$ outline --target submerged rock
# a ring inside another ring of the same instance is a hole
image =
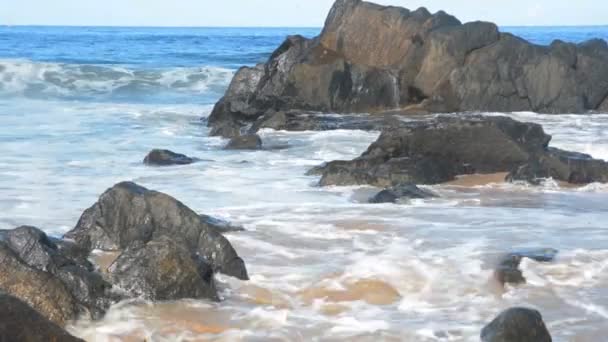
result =
[[[266,116],[259,125],[273,128],[290,129],[287,119],[281,113],[287,112],[360,113],[399,112],[405,114],[478,111],[492,112],[532,111],[550,113],[578,113],[608,108],[608,44],[600,38],[577,44],[555,41],[549,46],[536,45],[508,33],[502,33],[495,24],[484,22],[461,23],[458,19],[442,11],[432,14],[423,8],[413,11],[403,8],[378,5],[358,0],[337,0],[331,10],[320,35],[312,39],[291,35],[275,50],[266,63],[239,69],[223,97],[215,106],[208,120],[212,134],[228,137],[242,134],[248,126]]]
[[[15,297],[0,292],[0,332],[0,341],[40,342],[56,341],[67,342],[75,342],[84,341],[69,334],[56,323],[50,321],[23,301]]]
[[[545,163],[546,167],[557,180],[574,183],[608,181],[608,163],[590,158],[581,158],[579,154],[548,148],[551,139],[538,124],[520,122],[507,117],[468,116],[464,117],[442,116],[430,120],[407,122],[402,122],[382,132],[379,138],[359,157],[351,161],[334,161],[313,169],[308,174],[322,174],[320,185],[357,185],[366,184],[385,187],[408,183],[423,184],[437,184],[454,180],[456,176],[476,173],[485,174],[507,172],[532,163]]]
[[[490,323],[484,327],[481,333],[481,340],[484,342],[551,342],[552,339],[543,321],[541,314],[536,310],[524,308],[511,308],[502,313]]]
[[[112,302],[110,291],[111,285],[103,280],[101,276],[93,271],[93,265],[84,258],[77,249],[68,242],[57,243],[36,227],[23,226],[12,230],[0,230],[0,241],[4,262],[0,269],[0,288],[22,299],[41,312],[50,319],[60,324],[67,320],[74,319],[80,312],[88,312],[92,318],[97,318],[103,315]]]
[[[262,148],[262,141],[258,134],[249,134],[237,136],[231,139],[226,146],[225,149],[232,150],[257,150]]]
[[[437,197],[437,195],[429,191],[421,189],[414,184],[404,184],[388,188],[383,190],[370,199],[370,203],[395,203],[401,199],[417,199],[432,198]]]
[[[248,279],[245,263],[238,255],[230,243],[221,233],[227,229],[223,226],[217,226],[215,220],[205,220],[206,216],[199,215],[174,198],[163,193],[150,190],[131,182],[122,182],[104,192],[96,203],[84,212],[75,228],[66,234],[66,238],[72,239],[79,245],[88,250],[99,249],[107,251],[122,251],[135,242],[145,243],[166,236],[184,241],[191,252],[197,253],[209,263],[215,272],[219,272],[242,279]]]
[[[543,249],[534,249],[522,250],[510,253],[502,257],[494,273],[497,280],[502,284],[521,284],[527,282],[522,272],[519,267],[523,258],[528,258],[540,262],[549,262],[553,261],[558,253],[558,251],[551,248],[545,248]]]
[[[170,300],[188,298],[206,298],[214,300],[219,300],[215,286],[212,268],[201,258],[192,253],[184,246],[188,245],[183,242],[177,242],[168,237],[164,236],[147,243],[135,242],[124,251],[113,263],[108,270],[113,283],[133,297],[139,297],[151,300]]]
[[[185,155],[173,152],[169,150],[158,149],[154,149],[146,156],[143,162],[147,165],[156,166],[184,165],[194,163],[196,160],[192,158]]]

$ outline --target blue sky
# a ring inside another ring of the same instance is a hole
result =
[[[19,25],[35,24],[44,25],[116,25],[139,26],[297,26],[320,27],[334,0],[6,0],[0,12],[0,24]],[[608,25],[608,0],[460,0],[377,0],[378,3],[402,6],[411,9],[424,6],[433,12],[442,9],[459,17],[462,21],[481,20],[492,21],[502,25]]]

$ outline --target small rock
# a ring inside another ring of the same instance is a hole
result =
[[[184,165],[194,163],[195,159],[182,154],[176,153],[169,150],[158,149],[154,149],[146,156],[144,160],[144,164],[154,166]]]
[[[484,342],[551,342],[552,339],[543,321],[541,314],[536,310],[524,308],[512,308],[503,312],[495,319],[490,323],[484,327],[481,333],[481,340]]]
[[[498,265],[495,270],[495,278],[502,284],[522,284],[526,282],[526,280],[522,272],[519,268],[521,262],[523,258],[528,258],[540,262],[549,262],[553,261],[558,253],[557,250],[550,248],[546,248],[542,249],[526,249],[510,253],[502,257]]]
[[[247,135],[243,135],[232,138],[226,146],[225,149],[232,150],[257,150],[262,148],[262,141],[258,134],[249,134]]]
[[[34,309],[24,302],[17,298],[4,293],[0,292],[0,329],[0,341],[39,342],[55,341],[68,342],[82,342],[84,341],[71,335],[59,326],[46,318]]]
[[[399,200],[404,198],[411,199],[415,199],[434,198],[439,196],[429,191],[421,189],[414,184],[405,184],[389,188],[383,190],[370,199],[370,203],[395,203]]]

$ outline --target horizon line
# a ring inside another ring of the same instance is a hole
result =
[[[194,28],[217,29],[323,29],[323,26],[276,26],[272,25],[268,26],[230,26],[232,25],[194,26],[186,25],[182,26],[166,25],[91,25],[55,24],[0,24],[0,28],[13,27],[50,27],[91,28]],[[495,24],[499,27],[536,27],[540,28],[557,27],[608,27],[608,24],[584,24],[586,25],[568,24],[542,25],[531,25],[513,24],[501,25]]]

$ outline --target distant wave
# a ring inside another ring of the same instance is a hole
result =
[[[67,98],[117,96],[129,96],[152,95],[164,92],[190,93],[195,94],[214,92],[220,93],[227,87],[233,74],[232,70],[216,67],[173,68],[169,69],[132,69],[127,67],[103,65],[69,64],[40,62],[35,62],[27,60],[0,60],[0,96],[20,96],[38,98],[52,97]]]

